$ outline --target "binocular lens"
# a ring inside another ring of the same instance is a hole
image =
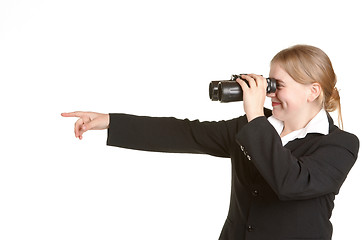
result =
[[[218,91],[218,85],[220,81],[212,81],[211,83],[210,81],[209,88],[209,96],[212,101],[217,101],[219,100]]]

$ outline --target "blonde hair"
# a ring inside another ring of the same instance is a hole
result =
[[[297,82],[303,84],[319,83],[322,89],[320,96],[318,97],[324,109],[328,112],[332,112],[338,109],[338,125],[343,128],[340,99],[339,93],[335,86],[337,81],[337,79],[330,60],[328,56],[320,49],[316,47],[307,45],[296,45],[283,50],[276,54],[270,64],[277,63],[282,68]]]

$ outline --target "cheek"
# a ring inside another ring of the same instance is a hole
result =
[[[283,106],[287,104],[289,101],[290,97],[288,93],[288,91],[286,91],[283,89],[284,90],[279,90],[276,95],[277,99],[281,102]]]
[[[287,91],[287,89],[284,89],[279,92],[278,93],[277,97],[280,101],[282,103],[282,107],[290,110],[297,109],[301,106],[303,102],[304,96],[301,96],[301,92],[299,91]]]

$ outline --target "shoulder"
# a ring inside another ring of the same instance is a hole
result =
[[[359,140],[357,136],[351,133],[342,130],[337,127],[337,126],[333,125],[330,129],[330,130],[329,134],[325,136],[324,141],[325,144],[343,147],[353,154],[356,158],[359,150]]]

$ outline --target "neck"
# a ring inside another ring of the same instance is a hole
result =
[[[313,108],[306,112],[298,114],[291,119],[284,121],[284,127],[281,134],[279,135],[282,137],[292,132],[306,127],[309,122],[320,112],[321,108]]]

